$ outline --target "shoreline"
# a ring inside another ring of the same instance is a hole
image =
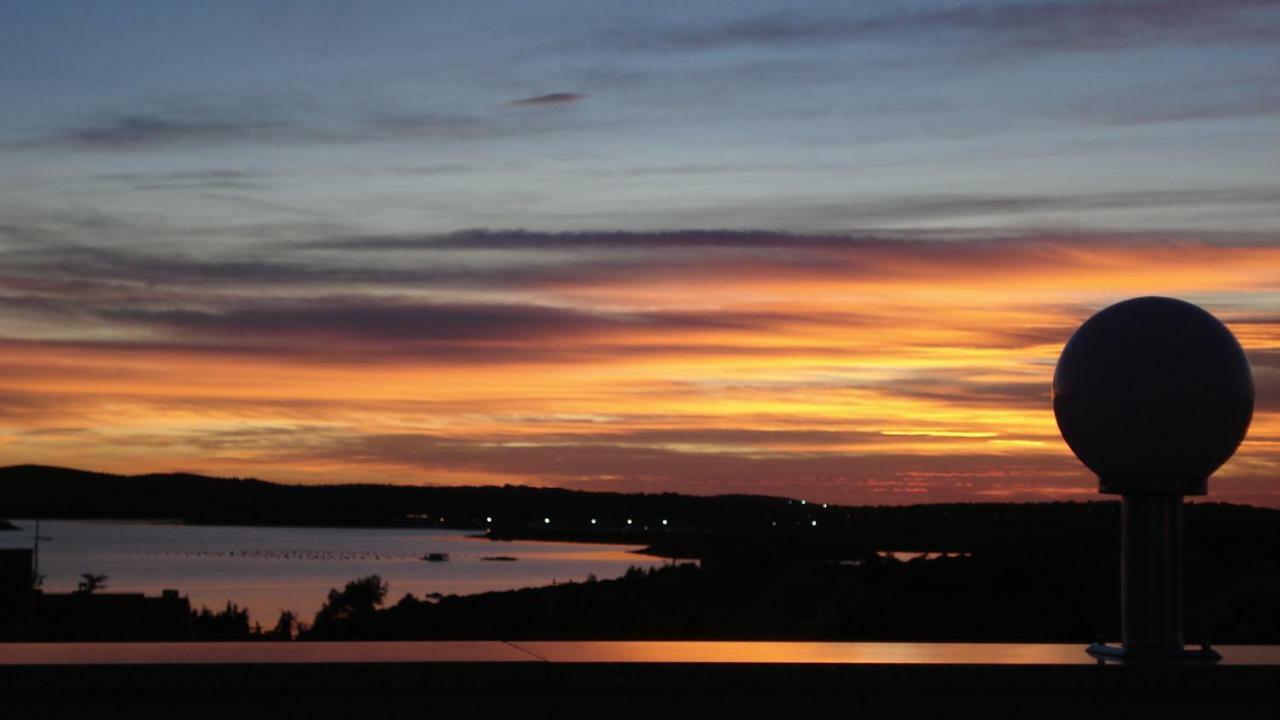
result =
[[[519,531],[476,526],[471,524],[363,523],[296,523],[285,521],[259,522],[229,521],[193,521],[179,518],[95,517],[45,516],[40,521],[50,521],[213,528],[375,530],[432,530],[461,532],[466,539],[487,540],[495,543],[524,541],[529,542],[630,546],[640,548],[629,552],[657,557],[677,557],[660,551],[661,538],[689,540],[694,538],[670,533],[660,533],[600,531]],[[24,528],[0,519],[0,531],[18,531]],[[21,521],[34,522],[34,518],[17,518]]]

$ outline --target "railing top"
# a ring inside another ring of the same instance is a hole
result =
[[[409,641],[401,642],[73,643],[0,643],[0,665],[15,666],[61,665],[312,664],[527,662],[575,663],[770,664],[1075,666],[1097,664],[1085,651],[1085,644],[793,642],[616,641]],[[1221,665],[1280,666],[1280,646],[1216,646],[1223,657]]]

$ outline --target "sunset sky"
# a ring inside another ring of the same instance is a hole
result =
[[[1060,440],[1048,396],[1055,360],[1074,328],[1097,309],[1133,295],[1171,295],[1204,305],[1233,329],[1252,361],[1259,403],[1247,441],[1211,483],[1211,498],[1280,506],[1280,3],[1273,0],[886,3],[662,2],[6,2],[0,3],[0,465],[35,462],[125,473],[178,470],[292,482],[517,483],[604,490],[767,493],[845,504],[1096,498],[1096,483]]]

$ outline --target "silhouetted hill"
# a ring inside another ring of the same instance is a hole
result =
[[[860,557],[877,550],[996,553],[1000,555],[1069,555],[1116,552],[1120,533],[1117,502],[1006,504],[942,504],[893,507],[829,507],[787,498],[737,495],[703,497],[674,494],[624,494],[516,486],[458,487],[373,485],[366,484],[309,486],[183,474],[116,475],[61,468],[28,465],[0,468],[0,508],[7,516],[82,519],[169,519],[196,524],[486,528],[494,539],[523,538],[648,544],[651,554],[677,558],[717,557],[756,561],[798,555],[832,559]],[[1265,549],[1280,554],[1280,510],[1200,502],[1187,507],[1187,550],[1193,554],[1205,541],[1227,551],[1252,555]]]
[[[773,518],[793,501],[759,496],[694,497],[671,494],[622,494],[517,486],[451,487],[360,484],[338,485],[285,485],[252,479],[216,478],[187,474],[119,475],[45,466],[25,465],[0,468],[0,491],[7,516],[79,519],[170,519],[193,523],[484,528],[492,526],[510,532],[525,526],[542,526],[542,532],[565,533],[573,529],[590,530],[590,518],[598,518],[600,532],[667,528],[671,533],[715,526],[721,518]],[[555,518],[548,527],[543,518]]]
[[[0,531],[15,530],[19,529],[18,527],[0,518]]]

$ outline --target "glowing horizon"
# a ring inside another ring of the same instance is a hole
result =
[[[1085,498],[1096,488],[1057,434],[1048,397],[1053,366],[1066,338],[1091,312],[1122,297],[1111,285],[1176,295],[1202,303],[1227,322],[1252,356],[1259,392],[1258,413],[1241,452],[1215,477],[1213,498],[1276,504],[1267,482],[1280,464],[1280,430],[1271,382],[1280,348],[1279,296],[1268,275],[1280,262],[1280,247],[1086,236],[986,241],[844,240],[779,234],[735,248],[728,241],[740,236],[669,233],[657,250],[636,254],[650,235],[628,234],[602,250],[575,284],[513,283],[500,264],[489,268],[503,287],[468,287],[464,303],[375,284],[339,297],[324,287],[297,298],[227,297],[225,288],[198,288],[180,300],[187,310],[90,312],[57,325],[62,337],[4,340],[6,434],[0,461],[75,465],[116,472],[183,470],[308,482],[522,483],[611,490],[769,493],[836,502]],[[644,278],[674,244],[682,249],[681,280],[656,288]],[[497,233],[471,238],[477,254],[510,238]],[[113,285],[95,290],[106,295],[147,291]],[[776,264],[768,256],[780,247],[787,257]],[[425,240],[420,256],[438,252]]]
[[[1048,399],[1054,361],[1073,328],[1102,306],[1136,295],[1169,295],[1200,304],[1229,325],[1251,357],[1259,400],[1246,443],[1212,481],[1209,499],[1280,505],[1280,144],[1276,144],[1280,13],[1267,3],[1243,2],[1005,2],[974,1],[873,6],[712,3],[715,13],[659,2],[661,12],[604,3],[591,12],[561,2],[353,10],[316,3],[305,9],[245,2],[163,3],[127,10],[58,1],[11,8],[10,72],[0,72],[0,210],[0,465],[38,463],[124,473],[186,471],[290,482],[517,483],[606,490],[773,494],[844,503],[1095,498],[1096,484],[1059,438]]]

